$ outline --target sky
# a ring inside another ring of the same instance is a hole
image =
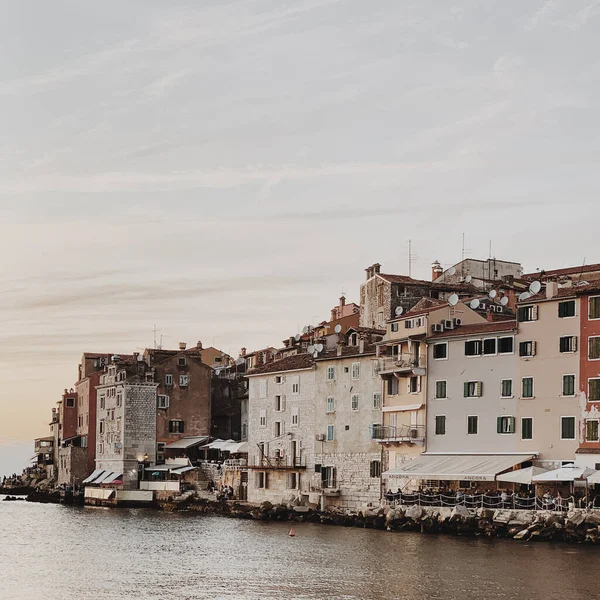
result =
[[[600,0],[524,0],[517,2],[454,0],[301,0],[135,0],[92,3],[75,0],[1,2],[0,109],[0,347],[0,474],[24,462],[31,448],[26,441],[47,434],[51,407],[74,381],[83,351],[130,352],[153,345],[155,324],[164,346],[201,341],[236,355],[240,349],[276,345],[305,325],[325,319],[343,290],[355,302],[366,266],[379,261],[384,272],[408,273],[408,240],[412,239],[412,276],[429,278],[433,259],[447,266],[460,261],[463,232],[469,257],[487,258],[491,246],[496,258],[521,262],[527,271],[600,261],[597,241],[600,78]]]

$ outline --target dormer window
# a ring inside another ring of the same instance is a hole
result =
[[[178,365],[179,367],[183,367],[187,366],[187,361],[186,357],[179,357],[178,360]]]
[[[356,333],[354,333],[349,336],[349,345],[353,346],[357,346],[358,344],[358,334]]]

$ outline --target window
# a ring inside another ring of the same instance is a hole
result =
[[[595,441],[595,442],[599,441],[599,420],[586,420],[586,441]]]
[[[535,355],[536,345],[535,341],[524,341],[519,343],[519,357],[531,357]]]
[[[508,354],[514,352],[514,339],[511,335],[511,337],[502,337],[498,339],[498,354]]]
[[[326,411],[327,413],[331,413],[335,412],[335,403],[334,398],[333,396],[329,396],[327,397],[326,406]]]
[[[558,302],[558,318],[575,317],[575,300],[568,300],[570,301]]]
[[[98,452],[99,454],[103,454],[104,450],[104,445],[105,444],[101,443],[98,446]]]
[[[281,395],[276,395],[274,398],[274,411],[279,412],[281,412],[285,410],[285,401],[283,396]]]
[[[399,390],[398,382],[398,378],[394,376],[391,376],[387,381],[387,390],[388,396],[390,396],[397,395]]]
[[[528,306],[518,307],[518,321],[523,322],[533,321],[537,320],[538,313],[537,306],[532,305]]]
[[[482,349],[482,344],[481,340],[470,340],[465,342],[465,356],[477,356],[481,355]]]
[[[101,420],[99,423],[99,432],[100,434],[104,433],[105,429],[105,424],[104,420]]]
[[[169,433],[184,433],[184,421],[180,420],[173,420],[169,421]]]
[[[122,404],[122,397],[123,395],[121,391],[119,391],[116,396],[116,404],[119,408]]]
[[[118,418],[116,421],[116,431],[119,432],[121,431],[121,418]]]
[[[284,383],[284,377],[280,375],[274,377],[274,381],[276,384],[280,384]]]
[[[372,363],[372,375],[373,377],[377,377],[380,369],[379,360],[373,360]]]
[[[292,426],[298,426],[299,420],[299,408],[297,407],[292,408],[291,421]]]
[[[483,339],[483,354],[486,355],[495,355],[496,353],[496,339],[494,338]]]
[[[66,406],[69,408],[73,408],[75,405],[75,399],[73,398],[67,398],[66,401]]]
[[[298,479],[299,481],[298,473],[292,472],[294,473],[288,473],[286,477],[286,488],[289,489],[297,489],[298,487]]]
[[[321,476],[322,484],[323,488],[332,488],[336,487],[336,471],[335,467],[321,467]]]
[[[443,381],[436,381],[435,384],[435,398],[438,399],[443,399],[447,398],[447,383],[444,379]]]
[[[590,297],[588,303],[588,319],[600,319],[600,296],[596,296],[594,297]]]
[[[379,478],[381,475],[381,462],[377,460],[370,462],[370,477],[373,478]]]
[[[501,381],[501,397],[507,398],[511,398],[513,396],[512,385],[513,384],[512,379],[504,379],[502,380]]]
[[[189,376],[187,375],[180,375],[180,387],[187,387],[189,383]]]
[[[258,472],[257,474],[256,483],[256,487],[260,489],[267,489],[268,487],[268,473],[264,472]]]
[[[447,359],[448,355],[448,343],[436,343],[433,347],[433,356],[435,360]]]
[[[167,409],[169,406],[169,396],[165,395],[158,395],[157,398],[158,402],[157,403],[157,407],[160,409]]]
[[[600,337],[589,337],[588,340],[588,359],[593,360],[600,359]]]
[[[413,328],[414,322],[413,324],[413,320],[409,320],[411,319],[404,321],[406,330],[407,329],[409,329]]]
[[[570,417],[561,417],[561,440],[575,440],[575,432],[576,418],[572,416]]]
[[[281,421],[275,421],[273,424],[273,435],[275,438],[280,437],[283,435],[283,425]]]
[[[173,385],[173,375],[171,374],[166,374],[165,377],[165,385],[169,386]]]
[[[588,379],[588,402],[596,402],[600,401],[600,378]]]
[[[521,439],[526,440],[533,440],[533,417],[522,417],[521,420]]]
[[[385,285],[381,284],[377,286],[377,294],[378,304],[379,306],[383,305],[384,299],[384,286]]]
[[[577,337],[575,336],[564,336],[559,338],[559,353],[568,353],[576,351],[576,347]]]
[[[266,411],[261,409],[259,418],[261,427],[266,427],[267,424]]]
[[[391,323],[391,332],[398,332],[399,328],[399,323],[397,322],[393,322],[395,323]]]
[[[351,410],[354,411],[358,411],[359,409],[359,395],[357,394],[352,394],[351,397]]]
[[[411,376],[409,380],[409,392],[412,393],[416,393],[420,392],[420,376]]]
[[[300,381],[299,377],[295,377],[292,382],[292,394],[297,395],[300,393]]]
[[[327,369],[327,381],[335,381],[336,377],[336,370],[334,366],[329,366]]]
[[[575,375],[571,374],[562,376],[562,396],[575,396]]]
[[[334,439],[334,425],[328,425],[327,428],[327,441],[333,441]]]
[[[497,418],[497,433],[502,434],[515,434],[515,417],[511,416],[501,416]]]
[[[187,361],[186,357],[179,357],[178,360],[178,366],[183,367],[184,367],[187,365]]]
[[[469,397],[482,397],[482,381],[469,381],[464,383],[464,397],[468,398]]]
[[[374,392],[373,395],[373,410],[377,410],[381,409],[382,404],[381,403],[381,393],[379,392]]]
[[[360,363],[352,363],[352,379],[359,379],[360,377]]]
[[[445,435],[446,431],[446,416],[444,415],[436,415],[435,418],[435,435]]]
[[[106,397],[102,396],[100,398],[100,408],[103,409],[105,408],[105,398]]]
[[[534,377],[522,377],[522,383],[521,398],[534,398]]]
[[[478,433],[478,416],[468,416],[467,419],[467,434],[472,435],[474,435]]]

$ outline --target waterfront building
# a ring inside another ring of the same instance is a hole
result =
[[[132,360],[123,360],[118,356],[114,356],[102,377],[97,389],[98,397],[96,432],[97,447],[96,452],[96,470],[102,475],[92,480],[93,484],[122,485],[124,490],[137,490],[145,467],[156,464],[157,406],[157,385],[151,373],[146,374],[143,363],[136,358]]]
[[[372,437],[373,427],[378,427],[381,422],[382,381],[379,376],[375,342],[383,337],[384,331],[356,328],[336,336],[337,344],[335,348],[324,352],[316,359],[315,386],[314,473],[310,487],[313,502],[324,508],[333,507],[356,510],[367,504],[378,504],[381,497],[381,448]]]
[[[213,372],[211,382],[211,437],[223,439],[245,440],[247,436],[247,420],[248,382],[245,376],[245,361],[241,360],[238,365],[235,360],[230,366],[217,368]]]
[[[315,366],[313,357],[303,353],[263,364],[248,373],[249,385],[248,418],[248,500],[252,502],[270,501],[276,503],[298,496],[308,498],[315,466],[314,455],[315,413]]]
[[[517,365],[514,393],[517,398],[517,410],[512,427],[515,431],[520,451],[534,451],[538,454],[537,465],[547,468],[557,468],[568,462],[573,462],[580,438],[581,406],[585,401],[579,386],[580,356],[581,312],[575,286],[559,287],[557,282],[548,281],[540,292],[518,303],[518,330],[515,341]]]

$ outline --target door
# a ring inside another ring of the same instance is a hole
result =
[[[246,501],[247,499],[248,476],[248,472],[241,471],[239,490],[238,488],[238,498],[242,501]]]
[[[291,463],[290,461],[291,466],[296,466],[297,458],[297,447],[298,443],[296,440],[292,440],[291,442],[290,440],[290,455]]]

